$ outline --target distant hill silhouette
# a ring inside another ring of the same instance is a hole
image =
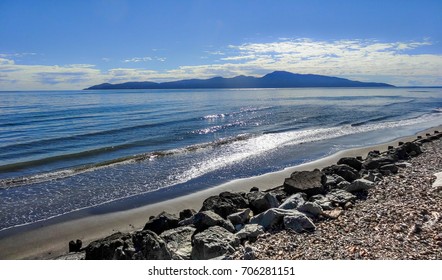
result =
[[[191,89],[214,88],[288,88],[311,87],[394,87],[393,85],[382,83],[366,82],[354,81],[342,78],[310,74],[296,74],[284,71],[276,71],[259,78],[250,76],[238,76],[231,78],[216,77],[208,79],[193,79],[159,83],[151,82],[129,82],[117,84],[106,83],[86,88],[86,90],[119,89]]]

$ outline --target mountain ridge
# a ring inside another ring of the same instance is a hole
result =
[[[260,77],[247,76],[241,75],[230,78],[216,77],[205,79],[189,79],[166,82],[159,83],[147,81],[141,82],[128,82],[116,84],[104,83],[87,88],[84,90],[126,89],[200,89],[233,88],[293,88],[316,87],[395,87],[387,83],[365,82],[355,81],[347,79],[329,76],[310,74],[298,74],[285,71],[275,71]]]

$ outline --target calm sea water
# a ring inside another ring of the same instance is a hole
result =
[[[0,230],[45,219],[89,207],[166,188],[172,192],[176,189],[192,191],[213,186],[231,180],[279,170],[324,156],[343,149],[389,141],[442,123],[442,89],[351,89],[257,89],[235,90],[167,90],[0,92]]]

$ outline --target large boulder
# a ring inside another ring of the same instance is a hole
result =
[[[360,178],[359,172],[355,169],[345,164],[341,164],[337,165],[334,165],[327,167],[322,170],[326,175],[331,175],[335,174],[340,176],[346,180],[346,181],[351,182],[359,178]]]
[[[238,212],[239,209],[243,209],[248,207],[248,204],[245,198],[241,194],[228,192],[224,192],[216,196],[212,196],[206,199],[203,203],[203,205],[200,211],[212,211],[224,218],[227,218],[228,215]]]
[[[91,242],[85,249],[86,254],[85,255],[85,260],[111,260],[115,258],[115,252],[117,248],[122,247],[122,248],[127,247],[131,241],[131,237],[130,234],[125,234],[118,232],[111,235],[101,239]]]
[[[251,242],[256,241],[257,237],[262,234],[264,233],[264,229],[261,225],[255,224],[246,224],[240,231],[236,233],[236,236],[242,241],[244,240],[253,241]]]
[[[171,253],[173,259],[185,260],[189,260],[191,257],[192,246],[191,239],[196,229],[193,227],[188,226],[184,226],[173,229],[168,230],[162,233],[161,233],[160,237],[166,242],[167,247]]]
[[[133,245],[135,249],[136,253],[132,257],[133,259],[144,260],[168,260],[172,259],[172,255],[169,250],[164,240],[155,233],[151,231],[147,230],[142,230],[144,231],[136,232],[132,237]]]
[[[284,216],[283,220],[285,228],[293,230],[298,233],[314,231],[316,228],[314,224],[311,219],[310,219],[305,215],[301,213],[294,213],[296,214]]]
[[[193,224],[196,228],[198,232],[204,231],[206,229],[214,226],[218,226],[222,227],[231,232],[235,232],[234,226],[233,226],[231,222],[224,219],[222,217],[215,213],[211,211],[203,211],[195,214],[195,215],[188,219],[184,220],[180,222],[180,225],[188,225]]]
[[[239,246],[240,242],[239,238],[235,235],[223,228],[218,226],[214,226],[207,229],[194,235],[193,238],[193,246],[191,254],[191,259],[201,260],[210,259],[222,256],[228,254],[233,253],[238,245]]]
[[[313,171],[296,171],[291,174],[290,178],[286,178],[284,182],[284,191],[289,194],[295,194],[293,193],[303,192],[310,196],[322,193],[324,192],[324,186],[327,180],[326,175],[322,172],[317,169]]]
[[[251,192],[246,195],[249,202],[250,207],[255,214],[260,213],[267,210],[271,208],[275,208],[279,206],[279,202],[275,196],[276,195],[274,195],[270,193],[266,193],[259,191],[255,191],[257,192]]]
[[[358,171],[360,171],[362,167],[362,162],[357,159],[353,157],[343,157],[336,163],[339,165],[344,164],[349,166],[353,168]]]
[[[412,156],[416,156],[422,154],[422,152],[421,147],[417,144],[413,142],[407,142],[402,145],[405,149],[408,155],[414,157]]]
[[[354,181],[347,187],[343,189],[348,192],[353,192],[366,191],[374,187],[375,184],[371,181],[364,179],[358,179]]]
[[[163,231],[178,227],[179,219],[177,216],[168,213],[163,211],[159,214],[147,222],[144,227],[143,230],[149,230],[154,232],[157,234],[161,234]]]
[[[292,209],[296,209],[303,204],[304,204],[306,199],[307,199],[307,195],[304,193],[296,193],[287,198],[279,207],[281,209],[288,209],[288,210]]]
[[[289,210],[276,208],[272,208],[251,218],[249,222],[251,224],[256,224],[261,225],[264,229],[268,230],[272,227],[282,224],[283,218],[288,215],[293,215],[298,213],[302,214],[299,211],[295,210]]]
[[[247,223],[253,214],[253,212],[248,208],[246,209],[244,209],[236,213],[234,213],[228,216],[227,219],[234,225],[243,224]]]

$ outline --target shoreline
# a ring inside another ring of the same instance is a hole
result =
[[[249,191],[251,187],[257,187],[263,190],[274,188],[282,184],[284,178],[289,177],[292,172],[320,168],[334,164],[343,156],[360,156],[365,157],[369,151],[375,149],[383,151],[387,150],[388,146],[397,146],[398,141],[405,142],[415,140],[416,136],[431,133],[435,130],[441,130],[442,126],[437,126],[409,136],[399,138],[389,142],[382,144],[345,150],[314,161],[287,168],[283,170],[248,178],[234,180],[215,187],[195,192],[182,196],[127,210],[102,213],[93,213],[93,211],[83,211],[81,215],[73,213],[53,218],[49,220],[19,227],[8,229],[0,233],[0,259],[51,259],[67,253],[69,240],[81,239],[84,245],[95,240],[119,231],[124,232],[129,232],[143,227],[150,215],[155,215],[163,211],[171,213],[177,213],[183,209],[192,208],[196,210],[200,209],[203,201],[210,196],[219,194],[224,191]]]

